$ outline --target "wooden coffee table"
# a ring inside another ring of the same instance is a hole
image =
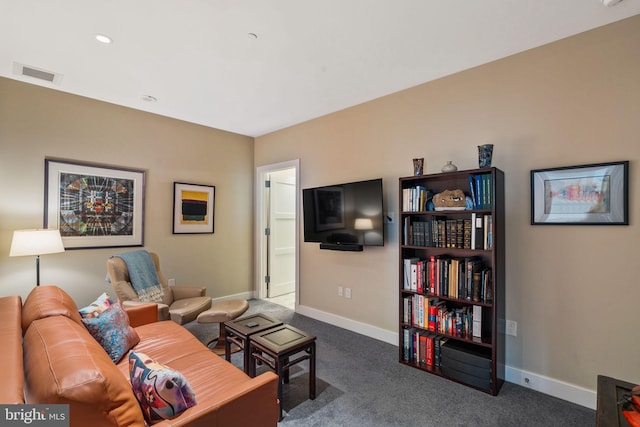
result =
[[[280,419],[282,419],[282,383],[289,383],[289,368],[294,365],[305,360],[309,360],[309,397],[312,401],[316,396],[316,378],[315,367],[316,337],[303,331],[286,324],[272,328],[262,333],[252,335],[249,345],[250,349],[249,375],[254,377],[256,372],[256,362],[260,361],[275,371],[279,377],[278,388],[278,396],[280,403]],[[293,360],[289,359],[299,353],[305,353]]]
[[[230,362],[231,345],[234,344],[240,348],[244,353],[243,369],[245,373],[248,373],[250,356],[249,342],[252,335],[262,332],[274,327],[282,325],[281,321],[263,314],[257,314],[226,322],[224,325],[226,333],[225,352],[225,359]]]

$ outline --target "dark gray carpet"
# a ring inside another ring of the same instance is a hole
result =
[[[495,397],[398,363],[398,350],[395,346],[303,316],[281,306],[260,300],[251,300],[249,312],[243,314],[264,313],[317,336],[317,396],[315,400],[308,400],[308,363],[303,362],[291,368],[290,384],[284,385],[283,394],[285,417],[278,426],[347,426],[351,427],[388,426],[555,426],[595,426],[595,411],[510,383],[505,383],[499,394]],[[204,343],[219,333],[217,324],[199,324],[192,322],[184,326]],[[242,369],[242,353],[232,355],[232,363]]]

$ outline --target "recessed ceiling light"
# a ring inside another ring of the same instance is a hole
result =
[[[96,34],[95,36],[96,40],[104,44],[110,44],[114,41],[111,38],[103,34]]]
[[[144,95],[140,98],[144,101],[147,102],[156,102],[159,100],[155,97],[150,95]]]
[[[248,37],[251,39],[255,39],[254,40],[258,38],[257,34],[253,33],[248,33]]]

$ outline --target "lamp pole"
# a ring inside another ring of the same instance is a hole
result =
[[[36,263],[37,277],[37,281],[36,286],[40,286],[40,255],[36,255]]]

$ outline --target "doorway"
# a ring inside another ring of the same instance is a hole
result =
[[[256,281],[259,298],[282,305],[294,310],[297,304],[298,278],[298,238],[299,222],[298,218],[299,206],[298,188],[299,178],[299,161],[297,160],[257,168],[256,179],[256,204],[257,208],[256,229]]]

